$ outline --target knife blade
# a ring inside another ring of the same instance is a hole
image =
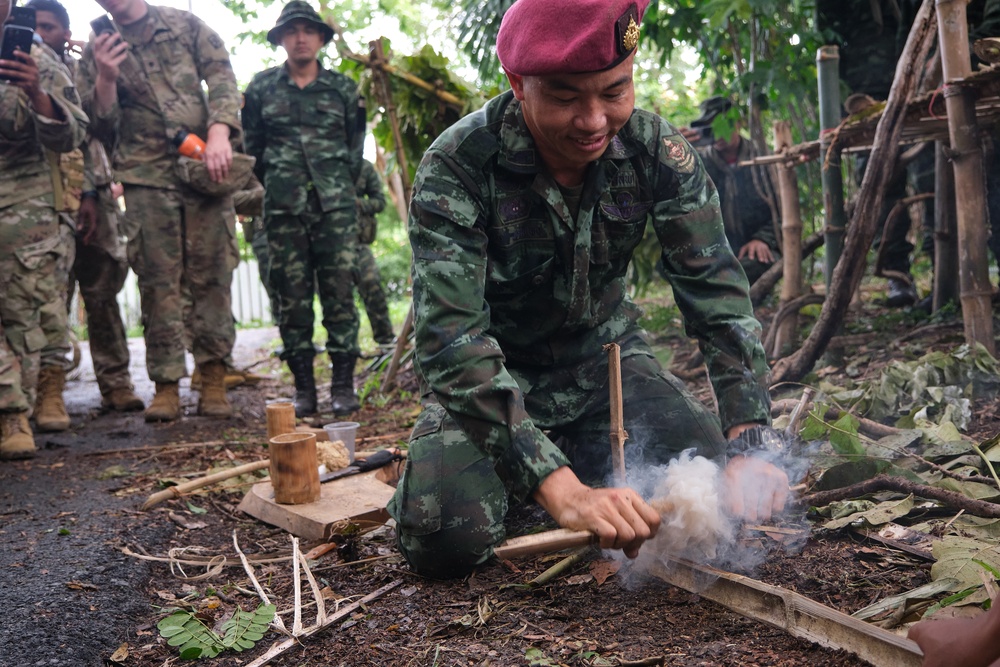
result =
[[[386,449],[362,459],[358,459],[352,464],[344,468],[326,473],[320,476],[319,480],[321,484],[344,477],[370,471],[384,466],[394,461],[402,460],[402,456],[394,450]]]

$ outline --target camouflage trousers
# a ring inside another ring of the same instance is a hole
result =
[[[128,269],[127,263],[117,259],[101,248],[78,241],[73,272],[70,277],[70,298],[77,282],[85,308],[90,349],[94,371],[102,395],[106,395],[116,388],[133,389],[129,369],[130,358],[126,332],[117,298],[126,280]]]
[[[25,411],[34,406],[40,362],[40,354],[47,341],[40,323],[40,312],[47,299],[46,286],[53,283],[61,248],[58,217],[51,204],[51,198],[42,197],[21,202],[0,211],[0,327],[3,331],[5,344],[0,346],[0,412]]]
[[[356,262],[357,217],[354,207],[324,213],[320,211],[317,199],[313,195],[307,211],[299,215],[272,214],[266,217],[265,225],[270,263],[270,281],[279,298],[279,329],[283,344],[282,360],[297,356],[315,356],[312,340],[314,328],[313,296],[318,291],[323,314],[322,322],[327,332],[326,349],[331,353],[359,354],[358,341],[359,318],[354,302],[354,274]]]
[[[191,330],[191,348],[196,364],[224,360],[231,352],[235,339],[235,330],[231,307],[231,283],[235,256],[235,217],[230,198],[207,197],[188,190],[179,191],[127,184],[125,189],[126,213],[124,218],[129,264],[137,275],[141,300],[148,376],[155,382],[176,382],[187,374],[185,359],[185,312],[182,296],[182,287],[189,291],[192,303],[188,325]]]
[[[270,274],[270,259],[267,236],[259,219],[254,219],[251,223],[244,226],[245,236],[249,236],[251,249],[258,263],[258,273],[269,300],[272,319],[276,324],[279,320],[280,307],[278,295],[272,284]],[[247,230],[252,230],[248,235]]]
[[[392,342],[394,335],[386,298],[377,264],[370,245],[358,243],[357,248],[357,264],[355,282],[368,316],[374,340],[380,344],[387,344]]]
[[[64,214],[60,214],[59,234],[60,242],[59,256],[51,278],[41,283],[45,301],[40,311],[40,325],[46,336],[46,343],[40,354],[40,363],[41,367],[56,366],[68,371],[71,365],[70,353],[72,349],[69,333],[69,310],[71,297],[69,287],[70,274],[76,258],[76,234],[75,225]]]
[[[494,464],[439,404],[427,405],[411,432],[406,468],[387,510],[397,522],[398,546],[415,572],[434,577],[460,576],[490,558],[494,547],[505,539],[504,518],[512,501],[509,488],[495,470]],[[714,458],[725,453],[725,441],[718,418],[690,393],[679,379],[662,369],[649,348],[637,335],[619,342],[622,346],[622,381],[625,428],[629,435],[625,445],[626,469],[640,470],[649,465],[665,463],[685,449],[696,447],[702,455]],[[573,368],[531,369],[507,368],[524,393],[524,405],[531,418],[566,453],[577,476],[591,486],[603,484],[611,472],[610,447],[610,405],[606,356],[601,354],[586,363]]]

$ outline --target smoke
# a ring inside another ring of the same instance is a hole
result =
[[[637,559],[627,559],[621,551],[607,552],[609,556],[620,562],[619,575],[628,587],[637,587],[647,580],[651,569],[656,563],[669,568],[676,558],[729,571],[749,574],[762,563],[773,549],[780,546],[787,552],[795,552],[803,546],[808,535],[806,529],[796,541],[774,542],[758,531],[745,530],[742,518],[731,514],[728,507],[725,477],[718,464],[699,455],[691,448],[666,465],[633,467],[629,470],[629,485],[640,493],[661,514],[662,522],[657,536],[643,545]],[[807,463],[791,455],[786,446],[779,451],[754,453],[754,457],[763,459],[784,471],[793,485],[805,474]],[[804,510],[787,509],[782,513],[767,520],[769,526],[804,518]],[[744,480],[743,491],[748,503],[757,503],[762,486],[751,480]],[[713,579],[696,582],[706,588]],[[787,508],[795,507],[790,493]]]

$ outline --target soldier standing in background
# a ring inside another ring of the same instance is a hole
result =
[[[256,74],[246,91],[242,117],[246,135],[246,152],[257,158],[256,174],[264,186],[264,211],[271,284],[279,296],[279,327],[283,344],[282,359],[287,363],[296,383],[295,407],[298,417],[317,412],[317,396],[313,369],[314,293],[318,289],[332,370],[331,393],[333,414],[346,415],[360,408],[353,384],[354,367],[359,353],[357,338],[359,321],[353,298],[358,230],[354,185],[360,173],[366,117],[360,108],[356,84],[345,75],[324,68],[317,59],[320,50],[332,39],[333,31],[307,2],[294,0],[284,6],[274,28],[268,32],[268,42],[287,51],[286,63]]]
[[[31,457],[35,450],[34,437],[27,419],[34,403],[39,370],[39,352],[47,340],[41,328],[39,311],[45,300],[44,283],[53,280],[59,255],[62,249],[50,162],[46,152],[57,155],[71,151],[83,142],[88,123],[72,80],[46,47],[35,45],[30,54],[18,52],[14,61],[0,61],[0,172],[4,176],[0,183],[0,295],[0,325],[4,339],[0,347],[0,459]],[[6,19],[11,6],[7,0],[0,0],[0,18]]]
[[[91,357],[104,408],[120,411],[142,410],[145,406],[135,393],[129,370],[130,359],[125,328],[116,296],[124,286],[128,267],[120,232],[120,211],[116,198],[112,193],[113,175],[107,152],[99,140],[89,134],[82,149],[83,181],[76,193],[76,230],[71,249],[76,254],[67,277],[66,307],[70,304],[78,280],[85,309]],[[59,361],[66,359],[65,350],[55,345],[54,332],[46,323],[46,312],[55,306],[48,305],[42,310],[43,324],[49,343],[42,353],[42,373],[51,368],[56,382],[40,380],[35,419],[40,430],[64,430],[69,422],[61,396],[65,376]],[[56,0],[31,0],[26,6],[37,10],[36,32],[59,57],[75,79],[79,63],[68,51],[71,29],[67,10]],[[51,353],[54,363],[46,365],[46,354]],[[58,318],[50,317],[52,324],[57,324]],[[50,427],[64,424],[62,428]]]
[[[376,214],[384,210],[386,203],[382,181],[372,164],[365,159],[362,164],[361,173],[355,185],[359,232],[357,250],[356,284],[367,313],[375,342],[380,345],[391,345],[394,337],[387,301],[376,261],[371,246],[377,235],[377,225]]]
[[[118,33],[102,32],[87,45],[78,75],[82,96],[94,122],[94,134],[107,143],[117,141],[114,157],[115,176],[125,186],[127,253],[140,288],[148,373],[157,391],[145,414],[146,421],[172,421],[180,416],[178,381],[186,375],[182,283],[192,296],[192,351],[203,380],[197,414],[227,419],[233,412],[225,392],[223,360],[231,353],[235,337],[230,288],[238,253],[235,246],[235,218],[231,196],[208,194],[198,183],[186,181],[179,169],[174,139],[188,132],[205,140],[204,164],[214,183],[226,182],[233,159],[232,143],[239,143],[239,93],[227,50],[219,35],[190,12],[148,4],[143,0],[97,0],[112,16]]]
[[[409,220],[414,279],[415,363],[430,392],[412,433],[404,473],[387,509],[396,521],[398,546],[414,570],[431,577],[460,577],[489,558],[505,536],[504,517],[511,503],[533,499],[563,527],[596,533],[603,548],[621,549],[631,558],[658,528],[660,517],[632,488],[597,488],[610,474],[608,360],[604,344],[619,344],[627,457],[642,457],[642,466],[664,463],[689,448],[722,459],[732,513],[752,520],[781,510],[787,497],[787,475],[752,454],[742,438],[769,423],[768,368],[751,306],[746,278],[726,240],[717,192],[695,152],[677,129],[655,114],[635,109],[633,66],[646,0],[519,0],[503,15],[496,51],[512,88],[443,132],[425,154],[416,174]],[[720,409],[717,417],[659,364],[637,324],[641,311],[629,298],[625,282],[628,264],[650,224],[662,247],[662,261],[690,335],[699,338]]]

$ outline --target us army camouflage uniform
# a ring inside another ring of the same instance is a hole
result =
[[[742,167],[728,164],[712,144],[698,150],[704,162],[706,170],[718,190],[727,239],[735,253],[752,240],[758,240],[766,244],[774,256],[776,261],[780,261],[780,252],[769,206],[763,198],[754,182],[752,167]],[[751,285],[757,281],[772,264],[745,257],[739,260]],[[751,159],[755,156],[751,143],[741,138],[737,158],[737,164]]]
[[[353,298],[354,272],[358,231],[354,185],[360,167],[365,118],[359,113],[356,84],[346,76],[320,67],[317,79],[301,90],[291,79],[283,65],[257,74],[246,89],[242,117],[245,131],[247,153],[257,158],[256,175],[264,186],[264,219],[270,264],[270,282],[279,296],[279,328],[283,343],[282,359],[313,356],[314,286],[318,289],[327,336],[326,351],[358,356],[358,317]]]
[[[386,298],[378,268],[371,246],[377,236],[377,221],[375,216],[384,209],[386,203],[382,181],[371,163],[366,160],[362,164],[361,173],[356,182],[357,205],[359,232],[357,250],[356,284],[369,319],[374,340],[380,344],[390,344],[394,336]]]
[[[600,483],[610,469],[608,369],[604,343],[621,344],[626,452],[630,464],[661,463],[690,446],[711,457],[725,452],[723,429],[736,424],[769,421],[765,356],[757,338],[761,328],[752,315],[746,280],[726,240],[717,195],[694,151],[673,127],[657,116],[637,110],[586,174],[578,215],[574,221],[558,186],[543,167],[518,103],[508,91],[442,134],[425,155],[417,174],[408,225],[413,255],[416,362],[435,399],[420,416],[411,435],[405,472],[388,509],[398,523],[399,546],[413,568],[432,576],[451,576],[487,559],[504,536],[503,520],[510,502],[525,501],[551,472],[568,463],[585,483]],[[691,335],[700,341],[718,401],[721,422],[685,389],[682,382],[660,367],[636,324],[641,312],[627,294],[624,274],[649,221],[663,246],[663,263]],[[553,443],[565,437],[565,448]]]
[[[116,148],[114,158],[115,177],[125,186],[126,211],[124,221],[128,260],[139,281],[149,379],[159,383],[174,383],[186,374],[182,285],[190,291],[193,300],[192,351],[197,365],[223,360],[230,354],[235,338],[230,291],[232,272],[238,259],[232,198],[206,196],[183,184],[175,170],[177,153],[170,141],[182,128],[206,139],[209,125],[222,122],[231,128],[233,143],[239,144],[239,93],[229,56],[219,35],[191,13],[150,4],[146,18],[118,29],[130,46],[130,55],[121,66],[117,102],[107,115],[93,114],[94,135]],[[93,89],[97,74],[92,47],[86,47],[78,78],[85,105],[93,112]],[[202,82],[208,85],[208,97],[202,92]]]
[[[34,405],[40,352],[47,342],[41,327],[39,312],[47,297],[43,287],[52,281],[61,249],[58,218],[53,197],[52,173],[46,157],[46,149],[57,154],[71,151],[83,141],[89,123],[69,74],[58,62],[49,49],[36,45],[31,51],[39,70],[41,88],[48,92],[62,119],[56,121],[36,115],[21,89],[0,80],[0,202],[0,325],[4,332],[7,345],[0,346],[0,412],[26,411]]]

